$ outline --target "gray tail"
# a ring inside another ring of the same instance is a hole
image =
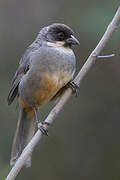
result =
[[[26,145],[27,145],[33,136],[35,131],[35,123],[33,117],[34,116],[30,117],[26,116],[29,115],[22,109],[21,108],[18,121],[17,126],[17,128],[14,136],[12,148],[11,155],[10,165],[12,165],[13,166],[21,154]],[[31,166],[31,156],[30,156],[25,163],[26,168]]]

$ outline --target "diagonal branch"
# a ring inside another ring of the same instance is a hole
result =
[[[83,79],[86,75],[94,63],[96,59],[106,44],[108,40],[109,40],[116,28],[120,20],[120,7],[119,7],[116,13],[111,22],[108,26],[107,29],[102,38],[96,47],[88,58],[86,62],[83,66],[82,68],[76,77],[75,76],[74,83],[76,83],[78,85],[80,85]],[[28,145],[26,146],[21,155],[14,166],[9,173],[6,179],[7,180],[14,180],[17,175],[23,166],[25,162],[29,156],[32,152],[34,148],[38,143],[42,136],[42,134],[40,130],[38,130]],[[46,122],[49,124],[53,123],[53,121],[63,107],[64,105],[70,97],[72,93],[72,89],[70,88],[68,88],[57,104],[51,111],[45,121]],[[47,128],[48,130],[48,126],[47,125],[43,125]]]

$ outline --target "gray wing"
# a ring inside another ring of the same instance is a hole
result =
[[[24,76],[29,69],[30,59],[30,57],[31,53],[39,49],[37,48],[40,48],[40,44],[36,43],[38,42],[33,42],[27,49],[21,59],[20,58],[19,66],[13,78],[12,83],[11,89],[9,93],[7,101],[8,101],[8,105],[9,105],[13,102],[14,98],[18,95],[18,87],[22,77]]]

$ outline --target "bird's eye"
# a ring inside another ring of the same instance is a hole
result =
[[[65,34],[63,32],[59,32],[57,35],[59,41],[60,40],[61,41],[65,39]]]

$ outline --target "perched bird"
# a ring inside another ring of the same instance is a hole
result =
[[[47,131],[44,127],[42,123],[40,123],[37,115],[37,111],[39,107],[45,105],[51,100],[55,98],[60,96],[64,90],[64,88],[68,83],[74,87],[74,86],[71,82],[76,69],[76,61],[74,53],[72,49],[73,45],[79,44],[79,42],[73,35],[73,31],[67,25],[56,23],[43,28],[39,33],[37,37],[33,43],[29,46],[24,54],[20,60],[18,68],[13,78],[12,82],[12,86],[10,92],[8,96],[8,104],[9,106],[17,95],[18,105],[19,103],[20,110],[17,127],[14,138],[12,148],[10,164],[14,165],[16,161],[19,157],[25,147],[31,139],[34,134],[35,129],[35,125],[34,117],[38,123],[38,127],[42,132],[42,133],[47,135]],[[28,168],[31,164],[31,157],[29,157],[25,164]]]

